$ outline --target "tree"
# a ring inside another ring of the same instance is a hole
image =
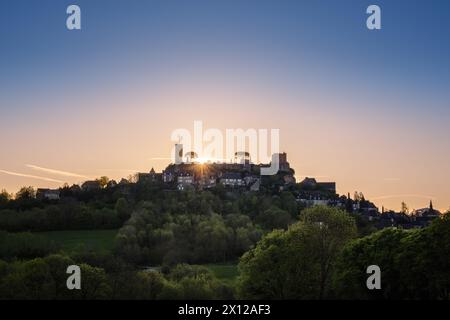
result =
[[[208,219],[199,223],[196,233],[195,242],[196,261],[201,261],[205,257],[209,257],[210,261],[215,262],[226,260],[227,245],[228,231],[221,216],[214,214]]]
[[[196,278],[203,277],[207,279],[212,279],[214,276],[210,269],[204,266],[199,265],[179,264],[170,270],[170,273],[168,274],[168,278],[173,281],[177,281],[178,282],[187,277],[192,278]]]
[[[330,277],[336,258],[340,251],[349,240],[357,236],[357,231],[354,219],[344,211],[334,208],[322,206],[317,206],[304,211],[299,221],[310,227],[311,237],[308,241],[311,246],[312,252],[317,256],[320,269],[320,285],[319,298],[321,299],[325,297],[327,291],[331,281]]]
[[[357,202],[364,202],[366,201],[365,198],[364,194],[361,192],[355,191],[354,194],[354,201]]]
[[[292,217],[287,211],[280,209],[275,206],[273,206],[263,212],[257,217],[257,221],[263,228],[268,230],[277,229],[286,229],[292,221]]]
[[[30,233],[8,233],[4,231],[0,231],[0,259],[8,260],[19,259],[28,259],[38,257],[42,257],[47,255],[58,250],[54,243],[42,236]]]
[[[124,198],[119,198],[116,203],[115,208],[116,213],[120,221],[123,223],[128,220],[131,216],[131,210],[126,199]]]
[[[10,201],[12,197],[11,196],[5,189],[2,189],[0,192],[0,205],[4,205]]]
[[[263,237],[256,247],[244,254],[239,263],[241,274],[239,282],[240,297],[248,299],[320,299],[328,297],[331,289],[331,276],[336,258],[340,251],[349,240],[356,236],[356,228],[354,220],[344,211],[332,207],[317,206],[303,211],[299,222],[289,227],[287,231],[276,230]]]
[[[14,296],[23,296],[23,298],[36,300],[49,299],[53,299],[53,289],[55,284],[49,267],[42,258],[38,258],[26,262],[19,266],[17,271],[10,275],[9,279],[7,279],[5,283],[9,283],[12,290],[11,294]]]
[[[51,295],[53,299],[68,299],[73,297],[74,292],[67,289],[66,281],[68,276],[66,272],[68,266],[73,265],[74,261],[70,258],[66,256],[59,254],[54,254],[48,256],[43,259],[47,265],[50,273],[53,279],[52,284]]]
[[[108,177],[104,176],[100,177],[99,179],[95,179],[101,184],[99,185],[103,188],[105,188],[108,183],[110,179]]]
[[[334,276],[335,295],[340,298],[347,299],[385,299],[444,300],[450,299],[450,232],[450,217],[446,215],[441,219],[436,219],[430,227],[408,231],[391,228],[382,230],[371,235],[351,242],[345,247],[338,261]],[[367,275],[366,270],[369,265],[376,265],[380,267],[382,274],[382,285],[380,290],[367,290],[366,283]]]
[[[424,234],[423,239],[420,243],[420,247],[424,249],[421,254],[417,256],[423,268],[416,273],[416,278],[420,277],[427,282],[427,298],[429,299],[450,300],[450,214],[446,213],[441,219],[434,220],[430,227],[422,230]],[[426,280],[422,275],[423,274],[426,274]],[[432,269],[432,273],[428,271]]]
[[[293,217],[291,218],[296,218],[298,215],[298,208],[296,199],[294,195],[290,192],[282,192],[281,195],[281,208],[289,212],[289,214]]]
[[[118,299],[122,300],[124,299],[131,300],[129,299],[147,300],[149,299],[153,300],[157,298],[162,291],[166,283],[166,282],[162,274],[156,271],[141,271],[137,272],[131,269],[123,269],[121,270],[114,270],[109,273],[108,274],[112,294],[111,299]]]
[[[25,200],[32,199],[36,197],[36,192],[34,188],[30,186],[26,187],[23,187],[17,192],[15,197],[17,201],[18,200]]]
[[[350,193],[348,193],[345,203],[345,208],[348,213],[353,213],[353,201],[350,196]]]
[[[219,299],[234,299],[233,289],[220,282],[210,270],[203,266],[182,264],[174,267],[169,273],[168,278],[171,284],[169,286],[172,296],[168,295],[167,292],[162,293],[161,298],[174,298],[194,300]]]
[[[408,272],[408,268],[402,271],[395,267],[398,252],[402,250],[402,245],[406,240],[408,233],[402,230],[392,228],[388,228],[377,232],[368,236],[349,242],[345,247],[337,260],[336,267],[334,271],[333,280],[334,293],[336,298],[346,299],[393,298],[400,298],[398,294],[399,290],[399,281],[401,272]],[[382,285],[381,290],[368,290],[366,284],[368,275],[366,272],[369,265],[376,265],[381,268],[382,276]]]
[[[402,202],[401,205],[401,213],[406,214],[410,213],[409,212],[409,209],[406,203],[404,202]]]
[[[75,295],[76,299],[90,300],[97,299],[103,299],[108,298],[111,294],[111,288],[107,280],[107,277],[104,269],[96,267],[91,266],[84,263],[80,265],[82,277],[82,285],[81,290],[75,290]]]

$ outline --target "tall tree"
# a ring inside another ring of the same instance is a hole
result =
[[[18,200],[23,200],[32,199],[36,197],[36,191],[33,187],[29,186],[27,187],[22,187],[16,194],[15,198]]]
[[[402,202],[401,205],[401,213],[406,214],[410,213],[409,212],[409,209],[406,203],[404,202]]]
[[[7,203],[12,198],[10,194],[4,189],[3,188],[0,192],[0,205],[3,205]]]
[[[246,253],[241,259],[239,266],[241,273],[239,284],[240,293],[243,298],[256,299],[320,299],[328,297],[331,286],[331,276],[337,255],[346,243],[356,236],[356,228],[354,220],[344,211],[334,208],[319,206],[302,211],[300,222],[293,225],[286,231],[276,230],[264,237],[255,248]]]

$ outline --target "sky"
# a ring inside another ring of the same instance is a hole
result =
[[[206,128],[280,129],[280,143],[299,181],[306,176],[322,181],[336,181],[339,194],[359,191],[379,206],[398,210],[403,200],[411,209],[425,207],[432,199],[435,207],[442,210],[450,208],[450,127],[450,25],[448,21],[450,2],[445,0],[341,0],[290,1],[286,0],[147,0],[40,0],[1,0],[0,5],[0,187],[15,193],[21,186],[56,187],[65,182],[76,183],[103,175],[117,179],[138,171],[161,170],[168,164],[172,147],[171,132],[178,128],[193,130],[194,120],[201,120]],[[76,3],[81,9],[81,30],[66,30],[66,7]],[[366,8],[372,4],[380,5],[382,30],[368,30]]]

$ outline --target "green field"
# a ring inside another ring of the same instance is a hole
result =
[[[118,230],[114,229],[115,230],[85,230],[63,231],[40,232],[36,234],[47,238],[52,241],[66,251],[72,251],[80,249],[94,250],[97,251],[108,252],[112,251],[114,244],[114,240]]]
[[[204,265],[211,270],[215,275],[218,279],[225,281],[225,282],[234,283],[239,275],[237,264],[206,264],[208,265]]]
[[[94,250],[100,252],[111,252],[114,246],[114,240],[119,230],[115,229],[113,230],[85,230],[63,231],[40,232],[34,233],[44,237],[52,241],[64,250],[69,252],[83,249],[90,250]],[[206,264],[205,266],[212,271],[217,278],[225,282],[232,284],[234,283],[239,275],[238,267],[236,263],[224,263],[222,264]]]

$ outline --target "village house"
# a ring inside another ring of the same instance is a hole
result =
[[[219,182],[225,186],[234,187],[241,187],[246,185],[245,180],[243,179],[241,174],[236,172],[227,172],[222,175]]]
[[[60,198],[60,190],[58,189],[48,189],[38,188],[36,192],[36,198],[40,200],[45,200],[43,199],[50,200],[59,200]]]
[[[152,168],[149,173],[138,173],[138,175],[137,177],[139,182],[155,182],[162,181],[163,179],[163,174],[161,173],[156,173],[154,169],[155,168]]]
[[[102,187],[100,181],[96,180],[90,180],[92,181],[87,181],[83,183],[81,187],[83,191],[93,191],[102,189]]]

